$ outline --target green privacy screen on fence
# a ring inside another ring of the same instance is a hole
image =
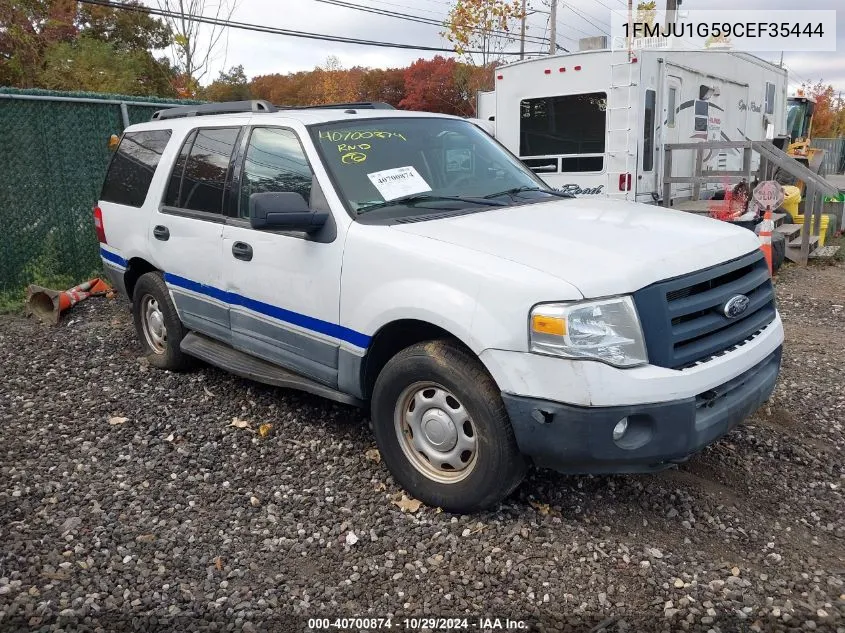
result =
[[[194,102],[114,95],[0,88],[0,259],[0,296],[21,295],[25,284],[48,280],[54,282],[77,283],[100,269],[97,241],[93,230],[92,213],[111,154],[107,145],[109,136],[124,131],[124,115],[131,124],[150,120],[152,113],[166,104]]]

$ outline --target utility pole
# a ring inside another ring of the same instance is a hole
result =
[[[556,42],[556,27],[557,5],[557,0],[551,0],[550,21],[550,35],[549,54],[552,55],[556,54],[557,47]]]
[[[676,14],[679,2],[676,0],[666,0],[666,16],[665,25],[668,31],[669,26],[675,24],[676,20]]]
[[[526,22],[527,17],[526,10],[526,0],[522,0],[521,15],[520,45],[520,60],[524,60],[525,46]]]

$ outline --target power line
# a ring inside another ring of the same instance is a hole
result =
[[[187,15],[182,13],[145,6],[117,3],[106,0],[77,0],[81,3],[137,12],[164,17],[178,18],[208,24],[251,31],[299,38],[378,47],[437,52],[456,53],[454,48],[415,45],[363,39],[284,29],[203,16]],[[518,56],[520,52],[501,51],[499,55]],[[477,54],[484,54],[482,50],[467,50],[466,53]]]
[[[586,15],[575,9],[568,3],[564,4],[564,8],[569,10],[586,22],[597,28],[605,34],[609,35],[608,31],[605,31],[603,27],[598,25],[589,18]],[[606,23],[604,26],[608,26]]]
[[[572,26],[568,24],[564,24],[559,17],[557,22],[559,28],[567,28],[574,31],[589,37],[593,35],[593,33],[590,33],[576,27]],[[573,40],[574,42],[575,40],[571,38],[568,38]]]
[[[316,0],[314,1],[341,7],[375,14],[402,20],[444,27],[444,21],[417,15],[400,13],[376,7],[360,5],[344,0]],[[513,37],[512,33],[506,31],[491,29],[474,28],[473,31],[490,33],[496,35],[508,36]],[[541,39],[531,36],[526,36],[526,40],[531,40],[535,43],[545,43],[546,38]]]

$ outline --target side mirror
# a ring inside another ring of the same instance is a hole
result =
[[[249,215],[251,227],[257,229],[274,229],[292,231],[300,231],[311,233],[318,231],[328,221],[328,213],[323,211],[312,211],[301,194],[293,192],[265,192],[252,194],[249,200]]]

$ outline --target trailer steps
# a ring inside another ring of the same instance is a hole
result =
[[[802,237],[797,237],[786,244],[785,254],[787,259],[794,262],[800,263],[803,261],[801,257],[801,249]],[[808,240],[809,244],[809,254],[811,255],[818,249],[819,237],[810,235]]]
[[[801,232],[801,225],[795,224],[782,224],[775,226],[775,231],[783,235],[787,243],[788,243],[799,237]]]

